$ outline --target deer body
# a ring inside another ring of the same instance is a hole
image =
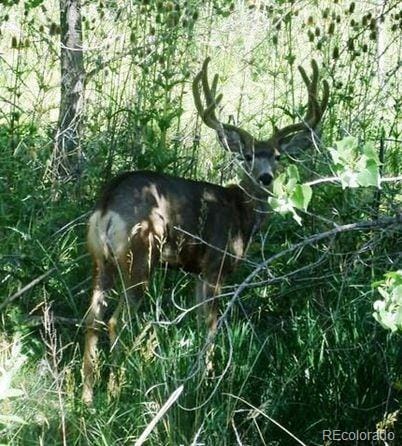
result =
[[[125,262],[133,244],[140,244],[147,248],[149,267],[159,260],[192,273],[199,274],[212,270],[221,270],[221,274],[231,271],[237,262],[243,255],[254,228],[261,223],[265,205],[261,198],[261,206],[255,205],[255,199],[240,187],[236,185],[224,187],[205,182],[196,181],[148,171],[127,172],[117,177],[105,192],[90,220],[88,234],[89,249],[96,261]]]
[[[244,255],[253,233],[262,224],[267,212],[268,188],[273,179],[279,154],[291,146],[296,139],[298,144],[305,145],[306,137],[319,123],[328,101],[328,85],[324,80],[324,94],[320,104],[317,97],[318,65],[313,61],[313,75],[311,81],[303,69],[299,69],[308,90],[309,100],[305,120],[274,131],[273,135],[267,140],[256,140],[247,131],[230,124],[222,124],[216,116],[215,110],[221,99],[221,95],[216,96],[217,75],[210,86],[207,75],[208,57],[193,82],[193,95],[197,110],[205,124],[214,129],[223,148],[236,154],[240,160],[242,177],[240,184],[226,187],[148,171],[128,172],[120,175],[109,183],[89,220],[88,245],[94,264],[94,281],[92,299],[86,318],[87,325],[83,366],[83,400],[88,404],[92,402],[99,332],[103,326],[104,311],[107,304],[107,293],[112,287],[117,277],[122,278],[125,290],[116,309],[107,324],[111,345],[115,344],[117,337],[116,326],[121,312],[126,303],[135,311],[144,294],[153,268],[161,262],[173,267],[179,267],[198,276],[196,293],[205,310],[209,334],[216,332],[218,311],[216,299],[223,281]],[[201,89],[204,95],[205,108],[201,99]]]

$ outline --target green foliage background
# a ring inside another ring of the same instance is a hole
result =
[[[296,65],[309,69],[309,60],[315,57],[331,87],[330,104],[322,126],[322,142],[318,148],[285,160],[283,166],[296,162],[301,179],[306,182],[335,175],[330,150],[336,141],[351,135],[361,144],[371,143],[379,155],[381,177],[401,176],[400,119],[401,94],[400,71],[402,13],[397,1],[371,3],[338,1],[153,1],[130,2],[116,1],[82,1],[86,86],[83,149],[84,175],[77,182],[60,185],[60,200],[53,201],[48,171],[58,110],[59,90],[59,45],[58,1],[24,1],[3,1],[0,13],[0,238],[1,361],[3,378],[12,370],[12,387],[23,391],[0,399],[1,412],[9,417],[0,421],[0,436],[3,444],[133,444],[172,391],[184,384],[184,392],[153,431],[147,443],[155,445],[227,445],[240,444],[293,445],[296,441],[268,418],[273,419],[307,445],[323,444],[322,429],[376,431],[376,426],[394,428],[401,439],[398,415],[402,373],[400,337],[391,337],[372,319],[372,305],[376,297],[370,283],[401,266],[401,227],[344,233],[287,253],[271,263],[255,280],[263,285],[245,289],[217,338],[217,368],[214,376],[206,375],[200,351],[205,340],[193,310],[176,319],[194,304],[191,276],[158,270],[149,291],[149,301],[132,327],[123,334],[123,347],[114,369],[120,380],[113,397],[107,388],[108,350],[103,352],[103,375],[92,412],[83,408],[80,399],[80,369],[83,332],[81,324],[90,296],[90,261],[85,249],[85,223],[101,184],[115,173],[126,169],[154,169],[226,185],[236,175],[230,162],[220,150],[212,131],[201,125],[191,98],[191,80],[206,55],[212,56],[211,72],[219,72],[223,101],[222,118],[231,118],[258,137],[269,136],[273,125],[283,126],[304,113],[305,93]],[[268,225],[252,245],[249,258],[226,286],[220,309],[225,310],[236,287],[259,262],[333,226],[396,215],[401,205],[401,183],[389,181],[380,188],[341,189],[340,185],[323,181],[313,187],[313,198],[300,226],[293,220],[272,212]],[[49,274],[20,296],[15,293],[49,270]],[[14,371],[13,366],[24,353],[25,362]],[[12,349],[17,337],[22,341],[22,350]]]

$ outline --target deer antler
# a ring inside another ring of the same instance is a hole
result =
[[[274,139],[279,142],[294,133],[304,131],[310,129],[314,129],[320,121],[328,104],[329,94],[329,85],[327,81],[323,79],[323,93],[321,102],[319,102],[317,88],[318,90],[319,73],[319,69],[316,61],[313,59],[311,62],[313,72],[311,80],[307,75],[303,67],[299,66],[298,68],[300,73],[307,88],[308,94],[308,100],[306,116],[303,120],[297,123],[289,125],[281,129],[276,129],[273,136],[269,139]]]
[[[222,123],[216,116],[216,109],[222,99],[223,95],[221,93],[216,96],[216,92],[218,81],[218,74],[215,74],[210,88],[208,77],[208,65],[210,61],[210,57],[207,57],[204,61],[200,71],[195,77],[193,81],[192,88],[195,105],[199,115],[207,126],[215,130],[224,146],[227,147],[227,140],[233,132],[238,134],[244,144],[249,145],[255,140],[252,135],[243,129],[230,124]],[[204,109],[201,97],[201,84],[206,106]]]
[[[305,145],[306,141],[309,142],[305,131],[315,129],[319,123],[327,106],[329,97],[329,86],[327,81],[323,79],[323,90],[321,102],[319,99],[318,89],[319,79],[319,69],[316,61],[312,59],[311,63],[313,72],[310,79],[302,66],[298,67],[308,92],[308,99],[306,115],[304,119],[297,123],[291,124],[280,129],[275,128],[273,134],[268,140],[262,141],[256,141],[252,135],[243,129],[227,123],[223,123],[216,117],[216,109],[222,99],[223,95],[216,93],[219,75],[215,74],[211,85],[208,79],[208,66],[210,59],[208,56],[204,61],[201,70],[195,77],[193,81],[192,87],[195,105],[200,116],[205,124],[216,131],[223,147],[234,152],[239,152],[244,154],[245,151],[253,152],[256,144],[260,147],[271,147],[280,150],[287,150],[288,145]],[[201,90],[204,98],[201,98]]]

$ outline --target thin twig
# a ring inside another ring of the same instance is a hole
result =
[[[322,233],[316,234],[300,242],[295,244],[284,250],[272,256],[257,266],[246,278],[239,286],[234,293],[232,298],[229,302],[224,312],[218,321],[217,332],[225,319],[226,320],[230,310],[242,292],[247,288],[251,286],[254,278],[271,263],[289,253],[327,238],[332,237],[344,232],[369,230],[378,228],[382,229],[386,227],[398,224],[402,226],[402,214],[398,214],[394,217],[384,217],[380,219],[347,224],[343,225]],[[212,338],[209,342],[213,342]]]
[[[303,446],[307,446],[307,445],[286,428],[278,422],[253,405],[247,401],[242,398],[237,396],[230,393],[223,393],[223,394],[240,401],[252,408],[254,412],[266,418],[286,433],[295,440],[299,444]]]
[[[33,280],[28,284],[11,296],[7,298],[6,299],[0,306],[0,310],[1,310],[29,290],[35,286],[51,274],[56,270],[56,268],[52,268],[45,273]]]

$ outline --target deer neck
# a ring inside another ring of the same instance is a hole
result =
[[[268,210],[268,198],[270,195],[268,190],[257,183],[254,179],[247,176],[244,176],[242,180],[240,181],[239,186],[243,193],[245,203],[250,209],[253,214],[254,226],[254,232],[259,229],[264,222],[267,216]]]

